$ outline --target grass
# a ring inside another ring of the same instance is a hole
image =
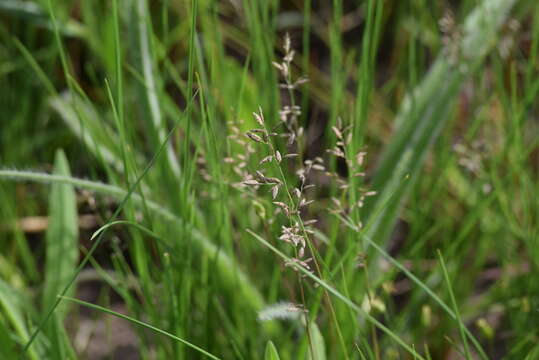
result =
[[[538,75],[539,5],[530,0],[394,1],[155,1],[4,0],[0,4],[0,227],[0,358],[61,359],[141,358],[156,359],[228,358],[249,359],[534,359],[539,352],[537,326],[539,207]],[[121,337],[119,321],[128,333]]]

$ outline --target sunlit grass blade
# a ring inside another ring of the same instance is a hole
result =
[[[108,222],[115,220],[131,197],[145,176],[152,167],[166,147],[171,136],[177,127],[178,123],[177,121],[173,128],[168,134],[142,172],[129,188],[125,195],[121,199],[120,203],[113,214],[109,217]],[[106,232],[102,232],[83,259],[66,285],[63,289],[60,295],[64,296],[69,290],[70,286],[74,283],[77,277],[98,247],[101,243]],[[34,341],[39,333],[47,323],[62,300],[59,296],[54,303],[49,309],[37,328],[32,334],[29,340],[24,347],[24,351],[28,351]]]
[[[160,237],[149,229],[137,223],[131,221],[127,221],[119,220],[117,221],[113,221],[106,224],[101,227],[93,233],[90,240],[94,240],[98,235],[109,228],[109,227],[119,225],[128,225],[136,228],[145,234],[149,236],[155,238],[156,238]]]
[[[0,3],[0,14],[4,14],[8,16],[21,18],[27,21],[28,23],[44,27],[48,29],[53,29],[53,26],[50,21],[45,10],[36,2],[17,0],[2,0]],[[61,35],[76,37],[83,37],[85,34],[85,28],[79,23],[71,19],[68,22],[59,26],[59,31],[63,34]]]
[[[458,314],[449,307],[426,283],[421,280],[402,264],[381,247],[367,235],[363,233],[349,223],[345,223],[351,230],[357,232],[359,236],[365,240],[368,245],[373,247],[380,255],[405,274],[408,278],[426,293],[431,298],[452,318],[459,321]],[[465,327],[462,330],[470,340],[472,342],[482,359],[487,360],[488,358],[480,344],[474,335]]]
[[[118,145],[120,141],[117,133],[100,118],[95,108],[90,104],[75,95],[64,93],[64,94],[50,98],[49,102],[52,108],[59,114],[61,118],[69,128],[86,146],[95,156],[97,159],[105,161],[106,163],[119,171],[123,172],[124,168],[121,155],[121,151]],[[72,102],[77,102],[77,110],[72,106]]]

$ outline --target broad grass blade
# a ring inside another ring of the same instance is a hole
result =
[[[395,121],[395,129],[394,134],[381,158],[373,180],[373,187],[380,194],[368,202],[365,207],[367,214],[379,214],[367,235],[382,245],[386,242],[398,217],[401,205],[419,174],[431,144],[435,142],[440,132],[448,122],[450,110],[462,83],[477,67],[493,44],[499,27],[508,15],[515,0],[484,0],[470,14],[463,25],[463,37],[459,47],[459,56],[456,62],[442,52],[424,79],[403,103]],[[412,179],[403,184],[402,180],[409,175]],[[390,201],[386,203],[390,196]]]
[[[42,305],[44,309],[48,309],[55,303],[56,299],[70,280],[77,266],[78,258],[78,218],[74,186],[67,184],[58,184],[52,184],[49,201],[49,223],[46,235],[46,251],[45,280]],[[66,333],[63,324],[66,314],[66,307],[61,305],[57,309],[53,319],[44,330],[50,341],[50,355],[54,357],[65,357],[73,353]],[[54,171],[55,175],[71,176],[67,159],[63,151],[58,149],[55,158]]]
[[[309,360],[326,360],[326,353],[325,342],[321,332],[315,322],[311,322],[309,326],[312,345],[312,348],[309,353]]]
[[[43,307],[48,308],[55,302],[57,296],[65,286],[76,267],[78,258],[78,219],[74,187],[72,185],[63,183],[55,183],[51,185],[51,191],[49,201],[49,224],[46,235],[46,250],[45,281],[43,295]],[[66,157],[63,151],[59,150],[56,154],[54,169],[55,175],[67,176],[71,175]]]
[[[280,358],[276,348],[272,341],[270,339],[267,344],[266,346],[264,360],[280,360]]]

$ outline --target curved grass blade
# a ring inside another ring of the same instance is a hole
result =
[[[198,246],[209,258],[215,258],[217,268],[225,286],[233,288],[238,287],[238,290],[251,308],[257,310],[264,308],[264,300],[256,287],[251,282],[248,277],[228,255],[216,246],[201,232],[193,227],[188,227],[189,232],[194,241],[193,244]],[[122,199],[126,197],[129,192],[119,187],[107,184],[76,178],[29,171],[9,170],[0,170],[0,178],[9,179],[16,181],[30,181],[46,183],[64,183],[71,184],[75,187],[92,191],[102,194],[108,195],[117,199]],[[151,212],[167,221],[177,224],[181,224],[185,221],[157,203],[146,199],[146,204]],[[131,194],[131,201],[138,206],[143,206],[143,200],[139,194]]]
[[[119,220],[117,221],[113,221],[106,224],[101,227],[93,233],[90,240],[94,240],[97,236],[106,230],[110,227],[117,225],[127,225],[132,226],[136,228],[147,235],[154,238],[159,238],[159,236],[152,231],[141,225],[137,223],[130,221],[123,220]]]
[[[245,230],[254,237],[258,241],[284,260],[291,264],[296,269],[317,283],[324,288],[331,294],[340,300],[357,313],[364,317],[376,327],[395,341],[400,346],[418,359],[423,360],[426,359],[416,352],[411,346],[407,344],[396,334],[375,318],[363,310],[363,309],[330,285],[296,262],[292,261],[289,257],[280,251],[260,236],[249,229]]]
[[[108,221],[109,222],[114,220],[119,215],[123,208],[132,196],[144,177],[152,167],[166,147],[169,139],[178,126],[178,122],[176,122],[174,126],[167,135],[165,139],[140,175],[132,184],[127,192],[126,192],[117,208]],[[70,287],[74,282],[79,274],[102,241],[106,232],[104,230],[94,243],[86,255],[80,263],[75,272],[60,294],[63,297],[68,291]],[[43,328],[58,306],[61,301],[61,297],[58,297],[42,321],[34,332],[25,346],[24,351],[26,352],[29,348],[39,333]]]
[[[166,137],[166,128],[161,109],[159,95],[159,81],[156,72],[152,54],[151,37],[151,26],[148,14],[148,5],[146,0],[137,0],[132,3],[133,9],[133,23],[136,29],[134,33],[136,34],[137,47],[139,64],[138,65],[143,77],[145,86],[141,87],[143,94],[146,99],[151,125],[157,136],[158,142],[163,142]],[[175,153],[172,144],[167,144],[165,156],[171,171],[177,177],[179,177],[181,170]]]
[[[19,338],[21,342],[26,342],[29,338],[29,333],[23,313],[27,313],[23,307],[24,302],[20,298],[15,290],[11,286],[0,279],[0,309],[4,310],[2,313],[4,319],[9,322],[14,330],[14,334]],[[30,359],[37,360],[42,358],[43,353],[41,343],[37,343],[40,345],[29,350],[28,355]],[[9,336],[8,331],[4,334],[0,334],[0,337]]]
[[[220,358],[193,344],[188,341],[178,337],[168,332],[158,328],[154,326],[133,318],[129,316],[116,312],[98,305],[86,302],[78,299],[65,296],[62,296],[61,298],[95,310],[103,312],[117,317],[126,320],[139,326],[141,326],[160,334],[166,336],[187,346],[199,352],[209,358],[217,360],[220,360]]]

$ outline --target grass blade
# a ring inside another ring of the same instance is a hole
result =
[[[326,360],[326,349],[324,339],[322,334],[319,328],[314,321],[309,324],[312,344],[312,353],[309,349],[309,360]]]
[[[68,284],[78,262],[78,219],[75,193],[72,185],[58,183],[52,185],[49,200],[49,224],[46,235],[46,252],[45,279],[42,306],[45,310],[51,308],[55,301],[57,296]],[[52,322],[44,330],[51,343],[50,349],[52,358],[66,357],[66,352],[72,351],[63,324],[67,311],[65,307],[61,306],[56,311]],[[61,176],[71,176],[67,159],[62,150],[57,150],[55,158],[54,173]],[[71,287],[70,292],[75,291]]]
[[[421,169],[428,150],[448,120],[451,106],[462,82],[480,63],[493,43],[492,40],[502,22],[507,16],[515,0],[486,0],[481,2],[466,20],[463,26],[464,37],[460,44],[461,56],[457,65],[452,64],[445,54],[441,54],[425,78],[402,105],[395,121],[396,126],[394,134],[381,158],[373,183],[373,188],[381,194],[366,204],[367,214],[377,213],[377,209],[381,208],[389,195],[406,174],[410,174],[412,181],[399,188],[398,192],[371,229],[368,235],[380,244],[384,244],[389,236],[398,217],[400,205],[406,197]],[[403,171],[395,171],[396,167]]]
[[[191,343],[168,332],[154,326],[128,316],[103,307],[83,301],[78,299],[65,296],[62,296],[62,298],[68,301],[79,304],[104,313],[109,314],[128,321],[139,326],[144,327],[157,333],[168,337],[185,345],[199,352],[207,357],[212,359],[219,360],[220,358]]]
[[[313,280],[328,291],[332,295],[339,299],[351,309],[357,313],[365,317],[366,319],[391,338],[404,349],[421,360],[425,360],[426,359],[416,352],[412,347],[407,344],[396,334],[375,318],[363,310],[360,306],[356,304],[336,289],[296,262],[293,262],[290,258],[257,234],[247,228],[247,232],[253,236],[254,238],[281,258],[289,263],[296,269]]]
[[[147,5],[146,0],[136,0],[134,4],[136,32],[137,32],[138,49],[140,58],[140,65],[145,85],[143,88],[147,103],[152,125],[160,143],[166,139],[166,128],[161,109],[158,93],[158,81],[156,77],[151,50],[150,35],[151,26],[149,23]],[[166,147],[166,159],[171,170],[177,177],[181,173],[177,158],[170,142]]]
[[[201,232],[193,227],[188,227],[189,232],[193,239],[193,243],[210,258],[215,259],[216,264],[221,280],[225,286],[233,288],[239,287],[239,291],[250,308],[257,310],[264,308],[264,301],[256,286],[252,284],[247,275],[225,252],[221,250],[215,245]],[[0,170],[0,179],[9,179],[19,181],[31,181],[47,183],[65,183],[70,184],[78,188],[85,189],[108,195],[118,199],[122,199],[127,196],[128,192],[121,188],[103,183],[69,177],[29,171],[7,170]],[[146,199],[146,204],[151,212],[167,221],[179,226],[185,221],[157,203]],[[138,206],[143,206],[143,201],[139,194],[131,194],[131,201]]]
[[[267,345],[266,346],[264,360],[280,360],[280,358],[276,348],[272,341],[268,341]]]
[[[78,259],[78,219],[75,195],[73,186],[69,184],[56,183],[51,186],[49,202],[49,224],[46,235],[46,252],[45,281],[43,295],[43,307],[48,308],[53,304],[56,298],[68,281],[74,270]],[[55,159],[54,171],[55,175],[64,176],[70,176],[69,166],[65,155],[62,150],[58,150]],[[65,314],[60,315],[61,320]]]
[[[24,303],[18,293],[11,286],[0,279],[0,309],[2,309],[2,318],[9,322],[14,330],[14,334],[23,343],[29,340],[29,332],[27,328],[25,319],[23,314],[28,312],[23,309]],[[29,358],[34,359],[41,359],[42,350],[40,341],[38,345],[28,351]],[[5,334],[0,333],[0,337],[11,337],[7,331]],[[11,342],[10,339],[5,340]]]
[[[458,325],[461,338],[462,342],[463,342],[466,359],[472,359],[468,346],[467,339],[465,333],[465,326],[462,321],[456,300],[453,292],[451,283],[447,269],[442,255],[440,251],[437,251],[440,262],[445,280],[446,281],[451,300]]]

